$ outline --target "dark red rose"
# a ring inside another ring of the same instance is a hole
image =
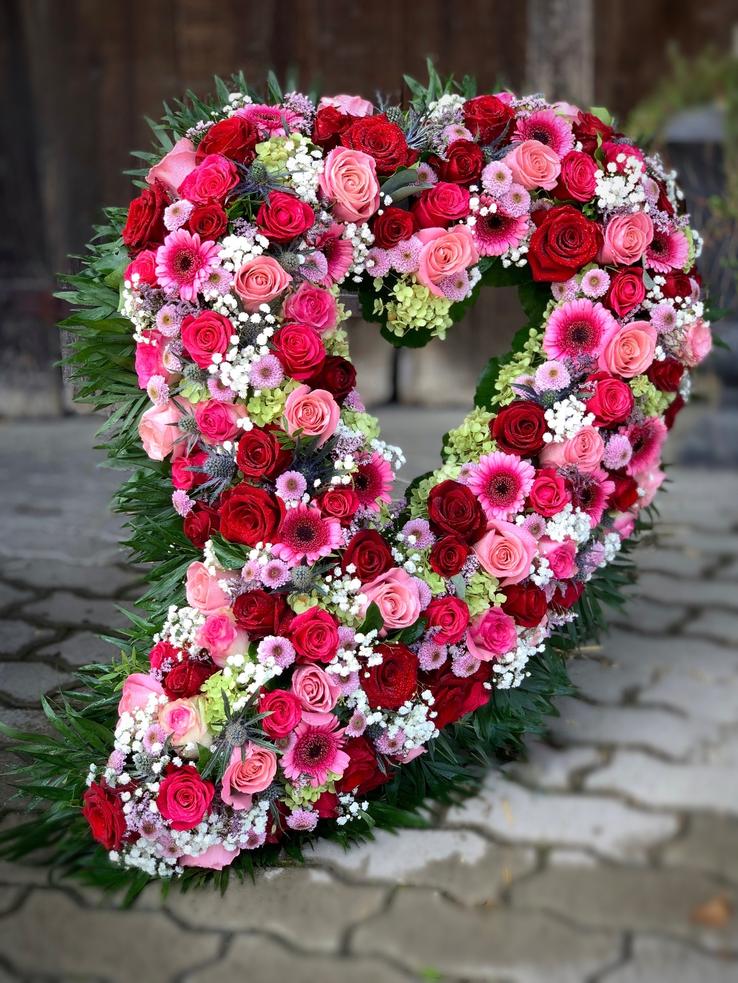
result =
[[[582,149],[587,153],[592,154],[598,149],[598,135],[602,141],[613,135],[613,128],[605,123],[593,114],[581,110],[573,126],[575,138],[582,144]]]
[[[324,492],[318,497],[317,501],[322,513],[327,516],[331,516],[339,520],[340,524],[345,527],[349,525],[359,507],[359,498],[353,488],[346,486],[335,486]]]
[[[431,489],[427,501],[428,516],[432,530],[438,535],[442,536],[447,533],[455,534],[467,543],[477,542],[486,528],[486,518],[480,503],[468,487],[452,480],[445,480]]]
[[[552,467],[538,470],[529,494],[529,504],[534,511],[545,517],[550,517],[557,514],[572,500],[565,481]]]
[[[490,691],[483,687],[490,677],[490,665],[482,661],[478,670],[473,675],[464,678],[456,676],[448,667],[437,671],[429,686],[434,697],[435,723],[440,730],[486,704],[490,698]]]
[[[393,206],[386,208],[373,219],[372,229],[375,239],[375,246],[385,249],[389,249],[401,242],[410,238],[416,230],[416,222],[413,214],[407,210]]]
[[[494,142],[504,135],[508,135],[514,115],[513,108],[494,95],[480,95],[469,100],[463,105],[464,123],[466,128],[484,144]]]
[[[333,355],[326,357],[319,371],[308,379],[308,384],[313,388],[325,389],[333,395],[337,403],[342,404],[348,394],[356,387],[356,369],[351,362],[341,356]]]
[[[461,220],[468,215],[470,194],[466,188],[451,182],[439,181],[436,185],[422,192],[420,196],[413,206],[413,213],[417,226],[421,228],[440,227],[448,227],[452,222]]]
[[[442,537],[434,544],[429,555],[429,565],[433,571],[446,578],[452,577],[460,572],[469,554],[470,549],[467,543],[457,535],[450,534]]]
[[[425,613],[430,627],[439,629],[434,637],[435,641],[445,644],[454,644],[460,641],[464,634],[469,623],[469,609],[465,602],[458,597],[450,596],[434,598],[428,606]]]
[[[170,765],[165,776],[161,781],[156,801],[159,812],[169,823],[173,830],[188,830],[197,827],[207,813],[214,797],[215,789],[214,785],[201,777],[194,765],[189,764],[178,768]]]
[[[594,384],[594,393],[586,402],[587,411],[593,413],[595,417],[594,423],[599,426],[608,426],[612,424],[623,422],[629,417],[634,405],[634,397],[631,389],[627,384],[603,371],[596,373],[587,380],[588,384]]]
[[[285,470],[291,462],[293,452],[283,449],[272,430],[253,427],[250,431],[246,431],[239,440],[236,460],[238,467],[246,477],[256,479],[271,478]]]
[[[294,617],[290,626],[290,638],[300,661],[329,663],[333,658],[338,648],[339,640],[337,623],[331,614],[322,608],[315,606]]]
[[[463,185],[468,185],[478,181],[485,163],[484,155],[479,145],[470,140],[455,140],[449,147],[446,153],[445,159],[433,157],[432,161],[438,172],[440,180],[447,181]]]
[[[661,361],[655,360],[647,370],[646,374],[648,378],[656,388],[663,392],[673,393],[678,391],[680,383],[684,373],[684,366],[677,360],[673,358],[667,358]]]
[[[206,541],[211,538],[212,533],[218,531],[220,523],[220,518],[218,510],[201,502],[197,502],[192,510],[183,520],[183,532],[196,548],[202,549]]]
[[[259,641],[269,635],[279,634],[288,628],[291,618],[291,611],[288,606],[285,595],[280,593],[268,593],[260,588],[240,594],[233,603],[233,611],[237,624],[247,632],[252,640]]]
[[[207,368],[212,363],[212,354],[217,353],[223,355],[228,349],[234,330],[232,323],[223,315],[215,311],[207,310],[196,316],[188,315],[183,319],[181,329],[181,338],[183,346],[192,360],[202,368]]]
[[[516,624],[526,628],[532,628],[537,627],[547,613],[548,607],[545,593],[542,589],[532,584],[525,585],[517,584],[504,587],[506,599],[502,606],[503,610],[515,620]]]
[[[340,111],[337,107],[327,106],[318,109],[313,123],[312,138],[313,143],[327,151],[338,145],[341,135],[352,125],[353,117]]]
[[[592,157],[588,154],[577,151],[571,151],[562,158],[559,182],[554,192],[555,197],[559,199],[573,199],[577,201],[586,202],[592,198],[595,192],[597,167]]]
[[[174,700],[193,696],[199,693],[201,686],[211,675],[217,671],[217,667],[211,662],[197,661],[188,659],[178,663],[167,673],[162,682],[165,693],[169,698]]]
[[[255,155],[255,147],[260,138],[255,126],[249,121],[239,116],[233,116],[216,123],[207,130],[197,148],[196,157],[198,163],[209,154],[218,154],[240,163],[250,163]]]
[[[676,417],[685,405],[685,401],[681,395],[677,394],[672,402],[666,410],[663,416],[664,422],[668,430],[673,427]]]
[[[284,510],[281,500],[269,492],[242,482],[223,494],[221,507],[220,532],[227,541],[253,546],[260,542],[273,542],[275,533],[283,518]]]
[[[189,217],[187,225],[191,233],[199,235],[202,240],[217,240],[226,231],[228,222],[227,215],[220,204],[213,202],[195,207]]]
[[[336,789],[340,792],[350,792],[356,789],[359,795],[364,795],[385,783],[391,778],[391,772],[382,770],[379,765],[377,756],[371,744],[364,736],[346,740],[343,750],[348,754],[350,761],[341,778],[336,783]]]
[[[126,221],[121,233],[123,241],[132,257],[146,249],[155,249],[162,244],[167,232],[163,219],[164,211],[169,202],[162,185],[157,182],[151,187],[144,189],[139,196],[130,203]]]
[[[278,191],[272,191],[267,201],[263,202],[256,216],[256,223],[260,230],[266,237],[275,242],[284,244],[302,235],[313,225],[315,218],[313,209],[305,202],[293,195]]]
[[[261,720],[261,727],[268,736],[277,739],[285,737],[293,731],[302,718],[302,707],[300,702],[293,692],[281,689],[276,689],[269,692],[261,691],[259,701],[259,713],[269,714]]]
[[[173,486],[180,490],[189,490],[205,482],[208,476],[201,470],[207,458],[206,452],[194,450],[190,455],[181,455],[173,460],[171,466],[171,478]]]
[[[529,457],[539,452],[544,445],[544,435],[547,430],[543,408],[535,402],[519,400],[502,407],[490,425],[490,432],[499,449],[503,451]]]
[[[663,275],[665,281],[661,288],[664,297],[671,299],[677,297],[690,299],[692,295],[692,283],[689,275],[682,273],[675,273],[673,271]]]
[[[360,673],[362,687],[365,692],[370,707],[397,710],[413,695],[417,686],[418,661],[416,656],[407,646],[383,644],[378,646],[376,650],[381,653],[383,662]]]
[[[588,219],[577,209],[570,205],[559,205],[548,210],[530,240],[528,259],[534,281],[563,282],[596,257],[602,242],[602,233],[598,224]]]
[[[119,795],[104,783],[93,783],[86,790],[83,796],[82,813],[89,825],[93,838],[107,850],[116,850],[120,848],[126,829],[125,817]]]
[[[562,608],[568,610],[578,601],[582,594],[585,586],[583,582],[579,581],[569,580],[564,587],[558,587],[553,596],[552,603],[555,607]]]
[[[373,116],[354,118],[350,126],[341,134],[340,141],[344,146],[366,153],[375,159],[378,174],[390,174],[400,168],[410,166],[418,157],[417,152],[408,147],[406,137],[399,125],[390,122],[384,114],[378,114]]]
[[[643,281],[643,269],[636,267],[624,267],[619,270],[612,279],[605,300],[605,305],[619,317],[624,317],[641,304],[645,297],[645,287]]]
[[[608,502],[608,508],[620,511],[626,511],[638,500],[638,487],[634,478],[622,472],[611,472],[609,476],[614,483],[615,487],[611,493]]]
[[[339,810],[339,800],[337,794],[326,791],[321,793],[317,800],[313,804],[313,809],[321,819],[334,819],[338,816]]]
[[[317,373],[323,365],[326,356],[325,345],[316,330],[303,324],[287,324],[278,330],[272,338],[273,349],[288,375],[299,381],[304,381]]]
[[[342,561],[342,566],[345,571],[352,564],[355,568],[356,576],[363,582],[367,582],[382,574],[394,566],[394,560],[389,546],[380,533],[374,530],[361,530],[355,534],[349,542],[343,554]]]

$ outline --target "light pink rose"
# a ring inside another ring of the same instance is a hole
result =
[[[471,232],[466,225],[457,225],[450,229],[437,228],[433,227],[419,230],[416,234],[423,244],[420,252],[417,279],[436,296],[445,296],[438,285],[443,279],[459,273],[475,264],[480,257]]]
[[[204,697],[198,696],[171,701],[161,708],[158,715],[158,722],[170,737],[172,744],[176,746],[181,746],[189,744],[200,744],[206,746],[210,743],[210,735],[208,730],[204,712]]]
[[[222,570],[215,575],[209,573],[204,563],[196,561],[189,565],[186,577],[186,596],[188,604],[206,615],[212,615],[230,606],[230,599],[228,595],[219,585],[219,580],[225,579]]]
[[[512,149],[504,158],[504,162],[512,171],[514,181],[529,190],[539,187],[550,191],[556,186],[561,169],[561,162],[559,157],[553,149],[537,140],[525,140]]]
[[[216,665],[223,667],[229,656],[238,653],[243,653],[247,651],[249,641],[248,634],[243,630],[237,627],[232,612],[229,610],[221,613],[211,614],[199,630],[197,636],[197,644],[207,649]]]
[[[217,870],[221,870],[225,867],[230,865],[233,861],[241,852],[240,848],[236,848],[232,850],[226,848],[221,844],[215,844],[200,854],[195,856],[187,854],[181,856],[178,860],[178,864],[184,867],[196,867]]]
[[[526,530],[506,521],[497,520],[488,522],[488,532],[474,545],[474,550],[483,568],[491,575],[499,579],[502,586],[518,583],[529,575],[532,561],[536,553],[537,543],[533,536]]]
[[[712,337],[709,325],[702,320],[697,320],[687,328],[681,344],[679,354],[681,359],[690,367],[696,366],[707,357],[712,347]]]
[[[341,410],[330,392],[322,389],[312,389],[304,384],[299,386],[288,395],[285,405],[284,414],[286,420],[288,433],[293,434],[299,430],[306,436],[319,436],[318,446],[322,445],[334,432],[338,424]]]
[[[656,328],[648,321],[634,321],[621,327],[607,338],[599,358],[599,367],[624,378],[631,378],[641,374],[650,366],[653,361],[657,337]]]
[[[613,217],[605,228],[603,245],[600,256],[600,262],[611,264],[630,265],[640,260],[653,238],[654,232],[653,223],[650,217],[643,211]]]
[[[327,714],[333,709],[341,693],[341,686],[334,674],[328,673],[316,665],[303,665],[294,672],[292,679],[292,691],[299,700],[304,710],[312,714]]]
[[[136,710],[146,707],[152,694],[159,696],[163,694],[163,687],[153,676],[142,673],[133,673],[127,677],[123,684],[121,696],[118,706],[118,716],[125,712],[131,713]]]
[[[555,577],[560,580],[569,579],[574,576],[577,571],[576,559],[577,549],[576,544],[572,539],[567,539],[563,542],[557,542],[547,537],[542,537],[539,541],[539,550],[548,561],[551,569]]]
[[[234,281],[234,290],[241,300],[246,310],[252,312],[257,311],[262,304],[268,304],[282,293],[289,285],[293,279],[276,260],[270,256],[261,255],[244,263]]]
[[[362,590],[367,599],[367,608],[372,601],[377,604],[384,623],[383,633],[386,629],[400,629],[414,624],[421,612],[421,604],[417,581],[401,568],[394,567],[365,584]]]
[[[497,658],[513,650],[517,644],[517,634],[514,619],[499,607],[492,607],[475,618],[471,623],[468,630],[466,642],[469,652],[476,658],[484,662],[493,661]]]
[[[638,499],[635,506],[638,510],[648,507],[652,502],[658,490],[667,476],[662,469],[656,467],[642,472],[635,475],[634,478],[641,494]]]
[[[250,809],[253,794],[264,790],[271,784],[277,772],[277,757],[272,751],[249,742],[242,747],[233,748],[228,766],[223,775],[221,797],[223,801],[237,810]]]
[[[334,96],[325,96],[321,98],[319,103],[318,108],[331,107],[335,107],[345,114],[357,117],[364,117],[372,115],[374,110],[373,104],[367,100],[357,95],[339,94]]]
[[[357,222],[366,221],[379,207],[379,185],[376,173],[376,164],[373,158],[363,152],[343,147],[335,147],[326,157],[323,170],[318,181],[323,196],[333,202],[333,213],[338,219],[349,222]]]
[[[151,167],[146,176],[147,183],[153,185],[157,180],[164,184],[173,194],[185,178],[196,167],[196,154],[194,146],[191,140],[187,138],[181,138],[159,163]]]
[[[330,291],[304,282],[296,291],[288,296],[284,304],[283,313],[285,320],[292,321],[310,326],[320,333],[328,331],[335,327],[338,321],[338,307],[336,299]]]
[[[596,471],[601,463],[604,452],[604,442],[599,432],[595,427],[588,426],[582,428],[575,436],[562,442],[555,442],[545,445],[540,454],[541,463],[547,466],[558,467],[569,465],[575,465],[581,472],[590,473]]]
[[[177,424],[183,415],[173,401],[169,401],[160,406],[153,406],[146,410],[139,421],[138,431],[144,450],[149,458],[156,461],[163,461],[173,450],[175,441],[179,435]]]
[[[623,539],[627,539],[633,534],[635,527],[635,517],[630,511],[617,514],[613,522],[613,530]]]

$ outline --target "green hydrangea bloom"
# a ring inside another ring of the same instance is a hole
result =
[[[443,454],[444,460],[448,463],[456,463],[461,464],[478,459],[482,455],[492,452],[496,447],[496,442],[490,437],[489,425],[495,415],[482,408],[475,408],[466,416],[461,425],[448,433]]]
[[[322,337],[328,355],[340,356],[344,358],[349,358],[349,346],[348,337],[346,332],[343,328],[338,328]]]
[[[412,517],[425,517],[427,510],[427,498],[430,491],[434,486],[447,479],[456,479],[461,469],[459,465],[454,463],[447,463],[425,478],[416,485],[411,492],[408,507]]]
[[[442,576],[431,569],[428,563],[427,558],[423,558],[421,562],[418,566],[417,576],[426,583],[434,596],[445,593],[446,587],[446,583]]]
[[[379,438],[380,433],[380,427],[377,418],[368,413],[349,409],[342,409],[342,419],[346,426],[363,434],[368,441]]]
[[[294,809],[301,808],[308,805],[314,804],[325,791],[335,792],[335,783],[340,777],[340,775],[329,772],[329,780],[324,784],[315,788],[309,785],[298,788],[288,783],[285,787],[285,801],[289,808]]]
[[[498,593],[499,581],[485,572],[480,570],[473,575],[467,585],[464,599],[469,608],[470,615],[474,617],[486,610],[491,606],[501,605],[505,599],[504,593]]]
[[[304,146],[312,150],[312,145],[309,139],[300,133],[294,132],[286,136],[277,136],[256,145],[255,149],[256,155],[256,160],[263,164],[269,173],[284,175],[286,161]]]
[[[185,399],[194,404],[198,403],[202,401],[207,401],[210,397],[207,387],[201,383],[194,381],[183,379],[178,393]]]
[[[659,416],[663,414],[674,398],[675,394],[664,393],[656,388],[644,374],[631,379],[629,385],[640,407],[647,416]]]
[[[410,329],[428,328],[434,336],[444,340],[447,331],[453,322],[449,315],[452,302],[444,297],[437,297],[411,276],[404,277],[395,283],[386,302],[378,298],[374,304],[374,313],[380,314],[387,313],[387,330],[401,338]],[[383,280],[374,280],[375,287],[378,291],[383,285]]]
[[[226,717],[223,696],[225,695],[229,705],[233,704],[240,694],[236,676],[231,674],[225,677],[221,669],[209,677],[202,686],[201,691],[204,696],[204,716],[209,728],[216,731],[222,728],[226,721]]]
[[[280,387],[269,390],[262,390],[259,395],[252,396],[246,404],[249,416],[256,426],[264,426],[273,422],[282,416],[287,395],[299,385],[295,380],[289,380]]]
[[[535,364],[539,361],[541,353],[541,343],[543,332],[536,328],[531,328],[527,339],[521,351],[514,353],[508,361],[500,367],[495,385],[496,395],[492,397],[492,403],[499,405],[506,405],[515,399],[516,395],[511,387],[513,382],[520,376],[530,374],[534,371]]]

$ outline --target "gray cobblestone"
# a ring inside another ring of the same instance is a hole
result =
[[[690,818],[688,828],[685,834],[665,847],[662,853],[663,860],[669,865],[702,871],[720,877],[726,877],[738,883],[738,823],[733,817],[709,815],[695,815]]]
[[[7,655],[17,654],[21,651],[44,642],[52,637],[52,633],[47,629],[42,629],[30,623],[14,619],[4,619],[2,623],[2,636],[0,636],[0,653]]]
[[[733,960],[711,958],[681,944],[664,939],[639,938],[634,941],[633,951],[627,963],[606,976],[607,983],[656,983],[662,981],[671,983],[734,983],[738,975],[738,965]]]
[[[60,672],[53,668],[42,663],[30,662],[0,662],[0,691],[21,703],[32,704],[37,702],[40,695],[48,693],[65,685],[70,682],[71,677]]]
[[[40,649],[37,654],[40,658],[59,658],[66,664],[73,667],[77,667],[94,662],[108,662],[115,653],[115,648],[92,632],[85,631],[71,634],[60,642],[53,642]]]
[[[82,597],[65,590],[54,591],[50,596],[26,605],[23,609],[23,615],[41,620],[45,623],[51,623],[74,627],[91,625],[106,630],[125,627],[129,622],[117,608],[115,602],[105,599],[94,599]]]

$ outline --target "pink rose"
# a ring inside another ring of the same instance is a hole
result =
[[[613,217],[605,228],[603,245],[600,256],[600,262],[626,266],[637,262],[642,257],[653,238],[654,232],[653,223],[650,217],[643,211]]]
[[[569,465],[575,465],[581,472],[590,473],[596,471],[601,463],[604,452],[604,442],[599,432],[595,427],[588,426],[582,428],[575,436],[563,442],[556,442],[545,445],[540,454],[541,463],[547,466],[562,467]]]
[[[185,854],[178,859],[178,864],[184,867],[196,867],[217,870],[221,870],[225,867],[230,865],[241,852],[240,848],[229,850],[221,844],[215,844],[198,855]]]
[[[559,157],[553,149],[537,140],[525,140],[512,149],[503,160],[512,171],[514,181],[529,190],[539,187],[550,191],[556,186],[561,170],[561,162]]]
[[[262,304],[268,304],[272,301],[288,287],[292,278],[273,257],[262,255],[246,262],[239,271],[234,282],[234,289],[247,311],[256,312]]]
[[[641,494],[637,502],[637,509],[647,508],[652,502],[656,494],[666,477],[665,472],[659,468],[657,467],[639,473],[634,476],[634,478]]]
[[[253,794],[264,790],[271,784],[277,772],[277,758],[273,751],[258,746],[250,742],[242,747],[233,748],[228,766],[223,774],[221,799],[236,810],[250,809]]]
[[[547,537],[539,539],[539,551],[546,558],[555,577],[560,580],[569,579],[574,576],[577,571],[576,559],[577,549],[574,540],[568,539],[563,542],[557,542]]]
[[[340,409],[331,393],[322,389],[312,389],[307,385],[300,385],[287,396],[284,412],[288,433],[293,434],[299,430],[306,436],[319,436],[318,446],[321,446],[334,432],[340,419]]]
[[[326,157],[323,170],[318,181],[323,196],[333,202],[333,213],[338,219],[349,222],[359,222],[367,220],[379,207],[379,185],[376,174],[376,164],[373,158],[364,152],[336,146]]]
[[[219,154],[209,154],[189,173],[178,188],[179,194],[191,202],[198,204],[208,204],[214,202],[222,202],[228,194],[238,183],[239,178],[237,169],[233,161]]]
[[[623,539],[627,539],[633,534],[635,527],[635,517],[631,512],[619,513],[615,518],[613,524],[613,530]]]
[[[536,540],[528,531],[507,521],[497,520],[488,523],[488,532],[474,545],[474,550],[483,568],[491,575],[499,579],[503,586],[519,583],[529,575],[532,561],[537,549]]]
[[[195,419],[201,435],[207,443],[220,444],[231,439],[238,433],[237,421],[248,416],[245,406],[233,404],[211,399],[197,404],[194,413]]]
[[[182,414],[179,408],[171,400],[160,406],[152,406],[144,412],[139,422],[138,431],[144,450],[149,458],[156,461],[163,461],[173,450],[175,441],[179,435],[177,426]]]
[[[479,255],[471,232],[466,225],[457,225],[450,229],[436,228],[421,229],[417,233],[417,237],[423,244],[420,252],[417,279],[436,296],[443,296],[443,292],[438,285],[444,278],[452,276],[468,268],[477,262]]]
[[[687,328],[681,344],[679,354],[681,359],[690,367],[696,366],[707,357],[712,347],[712,337],[709,325],[702,320],[697,320]]]
[[[209,615],[197,635],[197,644],[207,649],[214,663],[220,667],[224,666],[228,657],[239,652],[243,653],[247,650],[249,641],[247,633],[236,626],[234,615],[230,611]]]
[[[196,167],[196,153],[192,141],[187,138],[181,138],[160,162],[150,168],[146,176],[146,182],[151,186],[158,181],[164,184],[170,192],[175,193],[186,177]]]
[[[308,283],[302,283],[296,292],[290,294],[285,301],[283,309],[283,315],[286,321],[292,321],[310,326],[320,333],[328,331],[335,327],[338,321],[338,308],[336,300],[331,292]]]
[[[153,331],[148,334],[148,340],[136,342],[135,367],[138,385],[142,389],[146,389],[152,376],[161,375],[167,383],[171,379],[171,375],[164,365],[162,356],[163,348],[163,338],[158,331]]]
[[[341,692],[341,687],[336,677],[328,673],[316,665],[303,665],[294,672],[292,679],[292,691],[300,701],[304,711],[313,714],[327,714],[333,709]]]
[[[230,606],[230,598],[220,586],[218,581],[224,578],[223,571],[213,576],[209,573],[204,563],[196,561],[189,565],[186,577],[186,596],[188,604],[206,615],[214,614]]]
[[[204,697],[198,696],[171,701],[160,709],[157,721],[170,737],[173,745],[180,746],[191,744],[208,744],[210,738],[204,712]]]
[[[624,378],[631,378],[644,373],[653,361],[657,337],[656,329],[647,321],[633,321],[619,329],[608,337],[599,358],[599,367]]]
[[[163,694],[163,689],[160,683],[152,676],[142,673],[133,673],[127,677],[123,684],[121,696],[118,706],[118,712],[119,716],[125,712],[132,713],[137,709],[142,709],[146,707],[152,694],[159,696]]]
[[[467,648],[474,657],[484,662],[493,661],[497,658],[513,650],[517,644],[517,634],[514,619],[499,607],[492,607],[478,616],[471,622],[467,635]]]
[[[318,109],[326,107],[335,107],[345,114],[357,117],[363,117],[372,115],[374,110],[373,104],[369,101],[359,96],[353,95],[339,94],[331,97],[325,96],[320,99]]]
[[[404,569],[393,567],[364,585],[362,592],[367,597],[367,608],[372,601],[377,604],[386,630],[408,627],[416,622],[421,612],[421,606],[417,582]]]

